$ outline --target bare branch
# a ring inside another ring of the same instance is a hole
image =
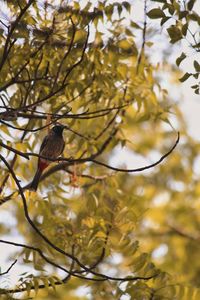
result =
[[[8,173],[5,177],[0,187],[0,193],[2,193],[4,186],[5,186],[10,174]],[[13,169],[15,163],[17,159],[17,155],[20,153],[15,153],[15,154],[11,162],[11,168]],[[27,131],[24,131],[20,140],[22,143],[27,133]],[[0,140],[0,145],[2,146],[6,146],[7,148],[7,145],[3,144]],[[28,123],[26,126],[27,129],[30,123],[30,119]],[[12,151],[14,150],[12,147]],[[26,158],[29,159],[29,157]],[[34,112],[33,110],[32,113]]]
[[[137,64],[136,70],[136,74],[140,73],[139,72],[140,65],[142,60],[142,58],[144,55],[145,48],[146,36],[147,20],[147,0],[144,0],[144,21],[143,34],[143,38],[142,45],[138,59]]]
[[[0,140],[0,145],[6,149],[7,149],[12,152],[14,152],[14,153],[19,155],[23,157],[28,160],[31,159],[28,157],[30,156],[20,151],[9,146],[5,144]]]
[[[17,258],[9,267],[5,272],[0,273],[0,277],[1,276],[8,274],[9,272],[12,268],[17,262]],[[0,239],[0,241],[1,241],[1,240]]]
[[[28,9],[32,4],[35,1],[33,0],[29,0],[25,7],[23,8],[18,16],[15,21],[14,21],[9,29],[5,44],[3,53],[2,58],[0,64],[0,72],[2,68],[10,51],[14,41],[12,42],[11,43],[10,40],[12,35],[17,25]],[[9,47],[9,42],[10,44],[10,46]]]
[[[71,51],[73,44],[75,36],[76,30],[75,24],[74,23],[72,19],[73,18],[70,18],[72,25],[72,35],[70,43],[68,50],[63,57],[59,65],[56,76],[55,77],[55,78],[52,89],[54,89],[54,88],[56,84],[61,70],[64,62],[69,55]]]

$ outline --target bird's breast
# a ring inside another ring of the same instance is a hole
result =
[[[43,156],[48,157],[54,159],[56,159],[62,152],[64,146],[64,142],[62,137],[52,136],[50,136],[45,146],[42,150],[40,154]]]

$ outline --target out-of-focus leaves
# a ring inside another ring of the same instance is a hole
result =
[[[88,268],[98,262],[95,271],[115,277],[155,277],[148,280],[139,280],[123,283],[115,281],[95,282],[70,276],[64,285],[56,267],[50,266],[35,250],[16,248],[13,256],[19,256],[18,267],[27,267],[31,272],[20,274],[18,285],[25,288],[29,296],[36,299],[85,300],[87,296],[78,297],[78,291],[87,285],[87,292],[93,299],[121,299],[124,295],[136,300],[157,299],[198,299],[199,291],[199,210],[200,186],[198,176],[199,145],[187,133],[182,114],[169,93],[162,86],[163,66],[167,68],[167,76],[177,83],[180,73],[166,61],[157,65],[152,64],[151,53],[157,45],[148,21],[145,38],[143,20],[136,22],[133,17],[129,18],[128,12],[134,12],[134,5],[127,1],[110,3],[99,1],[93,6],[89,1],[83,8],[78,0],[68,5],[56,6],[49,3],[34,2],[14,31],[9,46],[9,52],[0,73],[0,87],[4,93],[1,99],[1,140],[19,151],[37,153],[48,129],[34,131],[46,124],[46,120],[58,121],[67,126],[64,135],[66,143],[63,155],[67,160],[66,164],[55,162],[51,163],[45,172],[62,167],[41,180],[37,192],[24,191],[30,217],[41,232],[55,245],[68,253],[73,253]],[[2,202],[10,192],[11,200],[1,205],[3,217],[0,228],[1,235],[8,234],[8,239],[17,233],[24,243],[40,248],[48,258],[69,270],[73,267],[77,275],[86,276],[76,263],[55,251],[33,231],[25,219],[23,205],[14,180],[9,176],[1,195]],[[193,12],[194,2],[188,1],[184,9],[178,1],[157,0],[161,8],[152,8],[148,13],[148,18],[157,19],[167,29],[172,43],[188,38],[192,22],[198,23],[198,12]],[[124,173],[114,172],[94,163],[90,158],[100,152],[96,159],[116,167],[127,169],[145,166],[156,161],[172,147],[176,137],[173,120],[176,116],[181,132],[181,142],[171,154],[161,164],[143,173]],[[29,161],[19,157],[13,163],[14,153],[1,147],[1,152],[13,169],[22,187],[31,181],[37,168],[37,158],[31,155]],[[28,1],[6,1],[5,5],[9,12],[8,16],[16,17]],[[196,58],[193,64],[195,73],[189,70],[179,81],[199,79],[199,63]],[[1,56],[2,59],[7,30],[0,30]],[[1,184],[9,173],[1,161]],[[187,56],[181,50],[176,61],[178,67]],[[71,164],[71,159],[89,158],[88,162]],[[84,53],[88,24],[90,28],[89,42]],[[145,45],[143,50],[138,40],[138,33],[142,36]],[[191,84],[195,93],[199,94],[199,84]],[[199,43],[192,40],[193,50],[198,50]],[[74,26],[76,30],[75,39],[72,44]],[[112,135],[115,129],[116,135],[106,144]],[[166,53],[171,53],[171,45]],[[49,117],[52,113],[59,114],[55,116]],[[89,273],[90,280],[95,276]],[[66,78],[66,86],[62,86]],[[20,129],[9,128],[15,126]]]

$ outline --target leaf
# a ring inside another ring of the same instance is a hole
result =
[[[117,6],[117,10],[119,15],[120,16],[122,12],[122,5],[121,4],[116,2],[115,5]]]
[[[199,72],[194,74],[193,73],[193,77],[196,79],[198,79],[200,73]]]
[[[188,28],[188,25],[190,24],[187,23],[183,25],[182,28],[182,32],[184,36],[186,36]]]
[[[123,40],[119,41],[117,45],[119,45],[117,46],[123,50],[123,51],[128,53],[129,54],[137,55],[138,51],[134,42],[133,41],[131,42],[126,39],[121,39]]]
[[[199,25],[200,23],[200,16],[196,13],[194,12],[188,15],[189,19],[194,21],[198,23]]]
[[[123,1],[122,3],[122,7],[123,5],[130,14],[131,8],[131,4],[127,1]]]
[[[48,279],[49,278],[43,277],[41,279],[43,282],[46,289],[50,288],[49,287],[49,284]]]
[[[117,68],[118,71],[123,78],[126,78],[127,76],[128,69],[127,65],[123,64],[119,64]]]
[[[190,87],[193,89],[195,89],[199,87],[198,83],[197,85],[194,85]]]
[[[143,269],[143,268],[147,262],[148,254],[146,253],[142,253],[142,254],[135,258],[135,257],[133,258],[129,264],[131,267],[132,265],[132,267],[134,271],[134,273],[139,271],[139,270]]]
[[[33,280],[35,293],[37,295],[39,289],[39,285],[38,278],[34,277],[33,276]]]
[[[196,1],[197,0],[191,0],[187,3],[187,7],[190,12],[192,10],[194,5]]]
[[[183,51],[182,53],[176,60],[176,65],[179,66],[182,61],[187,57]]]
[[[181,82],[183,82],[187,80],[192,74],[187,72],[178,80]]]
[[[153,9],[148,12],[147,15],[149,18],[153,19],[157,19],[165,17],[165,13],[160,9],[158,7],[157,9]]]
[[[150,42],[146,42],[146,46],[150,48],[151,47],[155,44],[154,43],[149,41]]]
[[[195,59],[194,61],[193,65],[194,63],[194,67],[196,71],[196,72],[200,72],[200,65]]]
[[[183,10],[185,11],[180,11],[179,14],[179,19],[183,19],[184,18],[188,15],[188,11]]]
[[[182,38],[182,34],[181,31],[177,26],[173,25],[171,26],[167,29],[167,31],[171,39],[171,43],[174,43],[178,41]]]
[[[175,5],[172,5],[168,4],[168,10],[171,15],[173,15],[175,11]],[[175,3],[174,2],[174,4],[175,4]]]
[[[200,42],[198,43],[197,43],[191,46],[194,48],[200,48]]]
[[[76,33],[74,39],[74,43],[82,41],[86,40],[85,39],[87,34],[85,30],[80,30],[76,31]]]
[[[131,27],[138,29],[142,29],[141,25],[140,27],[136,22],[131,21],[130,26],[131,24]]]
[[[105,13],[109,21],[111,21],[114,8],[113,5],[109,4],[111,5],[106,6],[105,11]]]
[[[166,16],[162,18],[161,22],[161,26],[170,19],[172,18],[170,17],[166,17]]]
[[[32,284],[29,282],[25,282],[27,295],[29,296],[31,291]]]
[[[50,277],[49,279],[48,277],[49,282],[51,285],[51,286],[54,290],[55,291],[56,291],[56,287],[55,283],[54,278]]]

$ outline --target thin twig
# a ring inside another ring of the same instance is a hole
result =
[[[143,38],[142,45],[138,59],[137,64],[136,70],[136,74],[140,73],[139,72],[139,70],[142,58],[144,56],[145,48],[146,37],[147,21],[147,0],[144,0],[144,19],[143,34]]]
[[[0,273],[0,277],[1,276],[8,274],[9,272],[12,268],[17,262],[17,258],[9,267],[5,272]],[[0,239],[0,241],[1,241],[1,240]]]

